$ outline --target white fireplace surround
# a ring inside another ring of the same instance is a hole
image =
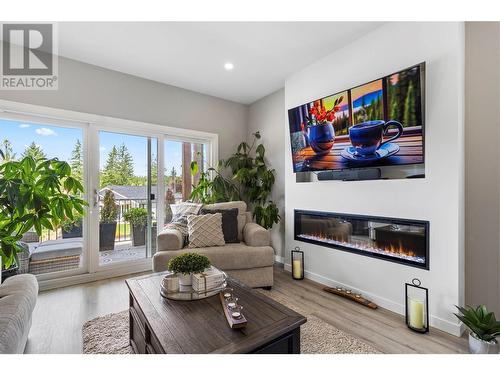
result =
[[[404,284],[417,276],[429,290],[430,325],[455,335],[461,334],[462,327],[454,316],[455,306],[464,303],[464,191],[464,113],[464,27],[462,23],[388,23],[288,78],[285,85],[285,110],[383,76],[423,61],[426,61],[426,100],[425,179],[409,179],[343,182],[339,181],[321,181],[297,183],[292,167],[287,117],[284,126],[285,150],[285,267],[290,270],[290,250],[298,245],[305,253],[305,277],[330,286],[341,286],[361,292],[380,306],[401,314],[404,314]],[[417,269],[394,263],[306,243],[294,241],[294,209],[339,212],[372,216],[401,217],[430,221],[430,270]]]

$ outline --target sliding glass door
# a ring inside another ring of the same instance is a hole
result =
[[[0,164],[11,161],[19,161],[28,155],[38,161],[45,158],[55,158],[68,162],[72,170],[72,176],[78,180],[83,186],[85,191],[80,198],[87,199],[87,183],[85,153],[87,124],[40,119],[35,117],[15,116],[0,117]],[[88,235],[86,216],[74,211],[71,218],[66,214],[60,226],[51,230],[42,227],[41,233],[37,233],[34,228],[29,229],[23,236],[21,240],[26,250],[18,255],[18,272],[39,275],[42,279],[46,278],[61,277],[86,271],[86,247]]]
[[[53,285],[62,285],[49,280],[84,274],[101,273],[96,278],[128,273],[141,272],[151,268],[151,258],[156,250],[156,235],[172,218],[170,206],[189,199],[193,188],[199,180],[199,173],[193,176],[190,168],[191,162],[196,161],[200,172],[205,171],[217,157],[217,137],[212,134],[163,126],[137,123],[124,120],[101,118],[102,123],[86,121],[87,115],[79,114],[72,120],[72,114],[48,109],[44,115],[38,115],[1,109],[0,115],[0,164],[29,155],[38,158],[56,158],[70,163],[73,176],[82,184],[84,191],[80,197],[88,203],[83,214],[74,212],[71,218],[66,215],[62,223],[52,230],[44,229],[38,235],[33,228],[21,238],[27,250],[19,256],[20,273],[28,272],[37,275],[38,279]],[[82,280],[91,280],[93,276],[81,275]]]
[[[143,260],[151,257],[156,247],[157,215],[156,211],[157,199],[157,182],[158,174],[157,155],[158,143],[157,138],[124,133],[100,130],[98,134],[99,142],[99,163],[98,174],[94,191],[94,206],[96,213],[93,217],[96,233],[98,239],[96,248],[97,268],[108,267]]]
[[[203,142],[184,140],[166,139],[164,142],[164,163],[165,167],[164,182],[165,200],[164,211],[164,222],[169,223],[172,217],[172,212],[170,205],[189,200],[192,189],[198,183],[200,172],[206,171],[208,167],[210,155],[208,142]],[[194,175],[191,174],[191,162],[196,161],[198,165],[198,173]]]

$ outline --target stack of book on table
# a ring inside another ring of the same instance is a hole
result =
[[[226,277],[224,273],[215,267],[211,266],[201,273],[197,273],[193,274],[192,279],[192,286],[193,290],[199,292],[203,292],[219,288],[224,282]]]

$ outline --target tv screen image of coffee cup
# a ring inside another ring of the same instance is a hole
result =
[[[423,164],[424,158],[425,62],[375,80],[288,110],[290,137],[294,172],[333,170],[400,165]]]

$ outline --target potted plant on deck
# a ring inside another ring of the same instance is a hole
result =
[[[133,246],[144,246],[146,238],[146,229],[148,217],[148,211],[144,208],[132,208],[124,214],[124,219],[129,223],[131,227],[132,237]]]
[[[62,234],[63,239],[70,238],[78,238],[83,236],[82,230],[83,216],[78,213],[75,213],[73,219],[66,218],[61,222],[61,226]]]
[[[499,347],[497,339],[500,335],[500,321],[497,321],[494,313],[488,311],[484,305],[481,305],[475,308],[469,306],[465,307],[457,307],[460,313],[459,314],[455,314],[459,320],[463,322],[470,330],[469,337],[469,352],[475,354],[497,354],[499,351]]]
[[[168,270],[176,273],[179,277],[179,284],[185,286],[192,285],[192,274],[202,272],[210,266],[210,261],[205,255],[201,255],[196,253],[186,253],[175,257],[170,260],[168,264]]]
[[[117,206],[115,202],[114,193],[110,190],[106,190],[103,201],[103,206],[100,213],[99,243],[99,247],[100,251],[109,250],[114,250],[115,239],[116,235],[116,229],[117,223],[116,221],[118,212]]]
[[[2,260],[3,268],[8,272],[19,264],[18,254],[25,250],[21,241],[23,235],[34,228],[38,236],[42,236],[42,231],[53,230],[59,226],[64,218],[74,219],[74,213],[84,214],[84,208],[87,203],[80,198],[84,190],[80,181],[71,176],[71,168],[69,164],[56,158],[52,159],[36,159],[30,156],[26,156],[20,160],[12,160],[0,164],[0,253]]]

